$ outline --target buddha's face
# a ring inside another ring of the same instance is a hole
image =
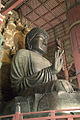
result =
[[[46,53],[47,49],[47,44],[48,42],[47,37],[45,37],[42,33],[38,35],[34,38],[34,41],[33,39],[31,43],[32,45],[32,50],[35,50],[42,54],[45,53]]]

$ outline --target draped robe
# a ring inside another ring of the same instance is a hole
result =
[[[18,93],[21,91],[31,87],[33,87],[43,83],[48,83],[46,82],[52,81],[52,73],[51,66],[52,64],[45,58],[39,54],[35,52],[29,50],[23,49],[19,50],[16,54],[16,56],[15,54],[12,61],[11,72],[11,82],[13,90]]]

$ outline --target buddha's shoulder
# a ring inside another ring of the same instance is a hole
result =
[[[51,65],[50,61],[46,59],[46,58],[39,54],[35,52],[31,51],[30,54],[31,54],[31,58],[33,62],[38,61],[36,63],[42,64],[45,65],[43,64],[47,65]]]
[[[49,62],[50,61],[46,59],[46,58],[39,54],[33,51],[28,50],[24,49],[20,49],[17,53],[16,55],[20,57],[21,55],[21,57],[25,56],[30,58],[28,59],[32,59],[31,60],[34,64],[35,62],[41,64],[42,64],[45,65],[43,64],[50,65],[52,64]]]
[[[25,49],[19,49],[21,50],[17,51],[16,56],[26,56],[27,54],[27,57],[30,53],[30,51]]]

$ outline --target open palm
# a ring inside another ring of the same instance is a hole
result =
[[[64,52],[63,50],[62,52],[59,50],[55,52],[55,62],[54,69],[58,72],[56,73],[60,72],[61,69],[63,65],[63,61],[62,56]]]

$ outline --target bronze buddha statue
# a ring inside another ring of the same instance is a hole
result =
[[[52,110],[70,108],[78,108],[76,107],[80,106],[80,93],[75,93],[71,85],[68,81],[64,80],[60,80],[54,77],[57,73],[61,70],[63,62],[62,57],[63,51],[61,54],[60,51],[56,52],[55,57],[55,63],[54,65],[47,60],[47,59],[42,56],[47,50],[47,45],[49,37],[46,31],[45,31],[40,28],[33,28],[26,36],[25,43],[26,49],[22,49],[17,52],[16,55],[15,54],[12,61],[11,72],[11,83],[13,91],[16,96],[16,97],[9,102],[10,103],[5,105],[7,106],[3,110],[5,114],[13,114],[15,111],[17,101],[18,102],[20,103],[21,107],[21,112],[32,112],[37,111]],[[34,89],[42,89],[43,87],[46,89],[50,87],[52,87],[51,88],[49,92],[43,91],[43,93],[36,92]],[[33,94],[29,95],[29,96],[26,94],[27,92],[31,87],[33,91]],[[20,94],[21,93],[23,94]]]
[[[11,69],[11,80],[13,92],[18,94],[19,93],[22,91],[26,90],[26,89],[35,87],[41,84],[45,83],[56,80],[54,78],[54,76],[61,70],[63,62],[62,57],[62,55],[63,53],[60,54],[59,50],[56,55],[55,65],[53,66],[54,65],[47,60],[47,59],[42,56],[47,50],[47,46],[49,37],[48,33],[44,30],[40,28],[33,28],[27,35],[25,41],[25,43],[26,49],[22,49],[18,51],[16,55],[13,57]]]

